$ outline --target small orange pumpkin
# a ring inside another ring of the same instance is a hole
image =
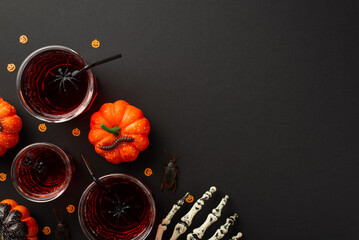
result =
[[[11,105],[0,97],[0,156],[4,155],[7,150],[8,149],[13,147],[17,144],[19,140],[19,136],[18,132],[21,130],[22,126],[22,122],[19,116],[16,115],[16,109]]]
[[[148,147],[149,143],[148,135],[150,131],[150,125],[148,120],[143,116],[143,112],[139,109],[122,100],[119,100],[114,103],[106,103],[101,107],[99,111],[94,113],[91,118],[90,131],[88,136],[89,140],[94,146],[97,153],[102,156],[108,161],[115,164],[122,162],[134,161],[137,157],[140,151],[144,150]]]
[[[0,202],[0,239],[4,240],[23,239],[33,240],[37,240],[38,226],[36,220],[30,216],[29,210],[25,207],[17,204],[18,203],[11,199],[6,199]]]

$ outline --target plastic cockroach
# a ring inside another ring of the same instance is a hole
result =
[[[57,221],[57,224],[55,228],[55,236],[57,240],[70,240],[70,233],[66,226],[63,222],[63,218],[61,209],[58,215],[55,209],[53,209],[54,214]]]
[[[178,159],[179,155],[180,154],[176,154],[173,159],[170,157],[169,153],[165,150],[164,150],[170,161],[167,164],[163,171],[163,178],[160,191],[162,192],[164,187],[165,188],[171,190],[172,190],[172,194],[174,194],[176,190],[177,182],[177,177],[179,177],[180,176],[178,171],[177,169],[178,165],[174,162]]]

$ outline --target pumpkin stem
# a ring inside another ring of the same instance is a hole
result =
[[[100,127],[104,130],[115,135],[116,136],[118,136],[120,133],[120,128],[118,126],[112,127],[114,128],[109,128],[103,124],[101,124]]]

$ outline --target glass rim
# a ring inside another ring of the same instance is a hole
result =
[[[101,177],[98,179],[101,180],[111,177],[119,177],[126,178],[131,180],[136,184],[140,186],[140,187],[145,193],[149,202],[150,206],[150,210],[153,214],[153,216],[148,226],[144,229],[142,233],[134,238],[130,239],[133,240],[143,240],[147,238],[153,228],[156,216],[156,209],[154,200],[152,194],[150,190],[140,179],[129,174],[121,173],[111,173],[113,174],[108,174]],[[78,206],[78,219],[82,230],[88,239],[93,240],[97,240],[89,231],[85,224],[83,213],[84,209],[84,204],[85,198],[91,189],[98,185],[94,182],[92,182],[85,190],[82,194]]]
[[[58,123],[68,121],[76,117],[86,110],[89,105],[93,100],[95,92],[95,78],[91,69],[88,69],[87,71],[89,78],[88,90],[85,97],[81,104],[70,112],[61,115],[57,114],[56,115],[52,114],[44,113],[41,115],[34,111],[26,102],[22,93],[21,87],[22,75],[24,70],[29,62],[36,56],[44,52],[54,50],[62,50],[72,54],[80,58],[86,67],[88,64],[84,58],[77,52],[70,48],[60,45],[50,45],[38,49],[29,54],[24,60],[20,66],[17,73],[16,82],[16,89],[18,98],[21,104],[25,109],[29,113],[34,117],[40,120],[47,122],[54,123]]]
[[[35,202],[39,203],[48,202],[53,200],[61,196],[63,192],[67,189],[71,181],[73,172],[73,164],[71,160],[65,152],[59,147],[51,143],[45,142],[37,142],[39,143],[34,143],[27,146],[20,150],[18,154],[15,157],[12,163],[11,168],[11,178],[13,185],[19,194],[26,199]],[[64,181],[59,188],[55,191],[48,194],[42,195],[43,197],[36,197],[28,195],[21,187],[18,182],[16,178],[16,165],[17,161],[22,154],[29,149],[37,147],[44,147],[49,148],[59,154],[64,162],[66,166],[67,175]]]

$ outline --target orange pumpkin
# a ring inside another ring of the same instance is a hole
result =
[[[0,97],[0,156],[4,155],[7,150],[8,149],[13,147],[17,144],[19,140],[19,136],[18,132],[21,130],[22,126],[22,122],[20,118],[16,114],[16,109],[11,105]]]
[[[4,240],[23,239],[33,240],[37,240],[38,226],[36,220],[30,216],[29,210],[25,207],[17,204],[18,203],[11,199],[6,199],[0,202],[0,239]]]
[[[148,135],[150,131],[150,125],[147,119],[143,117],[143,112],[139,109],[122,100],[120,100],[113,103],[106,103],[101,107],[99,111],[94,113],[91,118],[90,131],[88,136],[89,140],[94,146],[97,153],[102,156],[108,161],[117,164],[121,162],[134,161],[137,157],[140,151],[144,150],[148,147],[149,143]]]

